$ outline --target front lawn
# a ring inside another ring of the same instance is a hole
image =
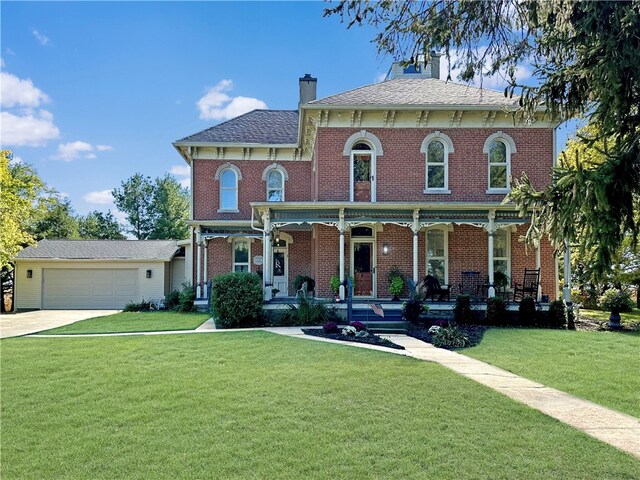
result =
[[[461,351],[466,355],[482,360],[527,378],[640,418],[640,332],[636,333],[519,329],[494,328],[486,331],[480,346]]]
[[[602,322],[608,322],[610,314],[611,313],[607,311],[595,310],[581,309],[579,310],[579,314],[581,318],[587,318],[595,320]],[[635,308],[632,312],[621,313],[621,321],[623,325],[627,325],[633,322],[640,323],[640,309]]]
[[[96,338],[24,338],[1,340],[2,479],[113,478],[328,479],[399,478],[584,479],[589,478],[636,479],[640,468],[638,460],[436,364],[381,352],[278,336],[264,332],[231,332],[196,335],[144,336]]]
[[[162,312],[124,312],[111,315],[92,318],[76,322],[71,324],[40,332],[40,334],[87,334],[141,332],[187,330],[194,330],[208,319],[211,315],[200,313],[181,313],[161,311]]]

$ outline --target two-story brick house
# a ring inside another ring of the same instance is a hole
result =
[[[256,110],[173,143],[191,169],[194,284],[200,297],[206,296],[206,281],[220,272],[241,271],[262,272],[264,284],[280,289],[280,295],[295,295],[291,283],[295,275],[304,274],[316,279],[316,296],[331,297],[330,277],[355,278],[355,296],[388,298],[388,271],[395,266],[417,281],[428,272],[455,286],[464,271],[480,271],[491,285],[496,271],[520,281],[524,268],[541,268],[541,294],[557,297],[557,263],[551,246],[544,238],[537,249],[526,248],[519,238],[527,230],[527,219],[519,218],[512,204],[501,204],[509,188],[510,177],[526,173],[538,189],[548,183],[554,162],[555,126],[540,112],[533,123],[511,114],[518,102],[494,91],[439,80],[439,59],[421,69],[394,64],[386,81],[316,100],[316,80],[308,75],[300,79],[300,101],[298,111]]]

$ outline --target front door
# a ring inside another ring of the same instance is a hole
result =
[[[279,291],[278,296],[288,296],[288,252],[286,247],[274,247],[273,252],[273,262],[272,266],[273,278],[273,288],[277,288]]]
[[[352,245],[352,266],[354,281],[354,296],[374,297],[374,292],[375,276],[374,259],[375,245],[373,241],[354,241]]]

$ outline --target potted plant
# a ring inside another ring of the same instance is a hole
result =
[[[336,298],[336,301],[339,302],[340,300],[339,294],[340,282],[341,284],[340,279],[338,275],[333,275],[330,279],[330,288]]]
[[[604,294],[599,298],[598,303],[602,309],[610,311],[609,326],[612,329],[621,329],[621,322],[620,312],[629,311],[633,306],[628,293],[624,291],[615,288],[611,288],[604,292]]]
[[[404,275],[400,271],[397,266],[393,266],[388,274],[389,288],[389,293],[393,295],[392,301],[399,301],[399,295],[401,294],[404,287]]]

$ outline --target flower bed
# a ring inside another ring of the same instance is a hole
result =
[[[476,325],[458,324],[457,327],[467,339],[467,346],[458,348],[466,348],[478,345],[481,341],[487,327]],[[407,335],[418,339],[428,343],[433,343],[433,334],[428,330],[432,327],[410,323],[408,325]],[[447,349],[454,349],[451,347],[447,347]],[[447,326],[445,325],[437,325],[440,326]],[[446,324],[448,322],[442,322]]]
[[[326,333],[322,328],[303,328],[302,330],[305,334],[330,339],[374,345],[390,348],[404,350],[404,347],[396,344],[387,339],[382,338],[374,334],[367,332],[368,336],[345,335],[340,332],[336,333]]]

